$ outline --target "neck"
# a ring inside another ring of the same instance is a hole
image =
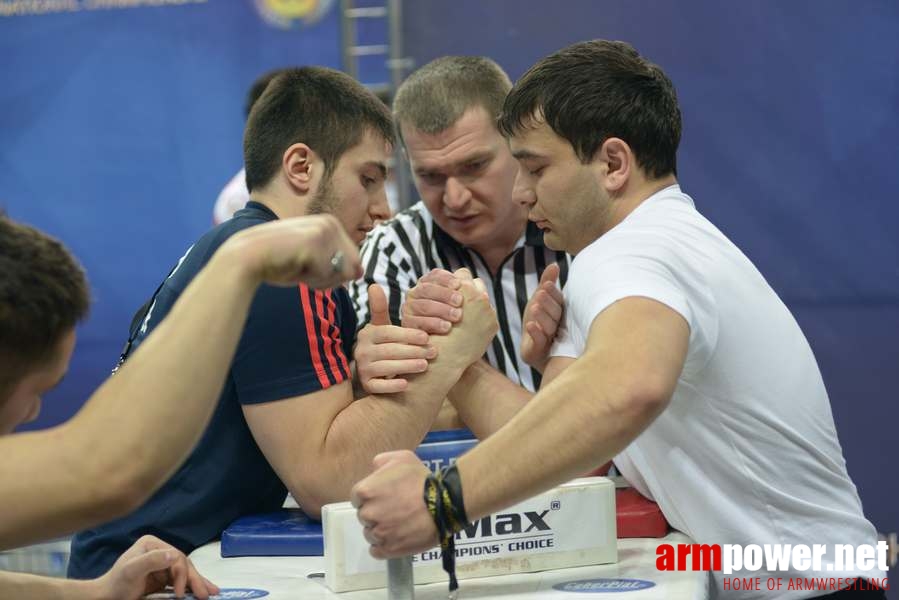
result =
[[[261,203],[274,212],[279,219],[283,219],[305,215],[306,209],[306,202],[300,198],[278,193],[269,186],[263,189],[253,191],[250,195],[251,200]]]
[[[491,240],[489,244],[484,246],[471,246],[484,260],[492,275],[496,275],[503,261],[514,249],[518,241],[525,232],[527,224],[527,212],[520,214],[516,214],[514,218],[516,225],[508,227],[508,233]]]
[[[631,183],[619,194],[612,197],[612,205],[608,222],[603,234],[615,227],[620,223],[648,198],[665,188],[678,183],[676,177],[672,174],[657,179],[649,180],[639,180]]]

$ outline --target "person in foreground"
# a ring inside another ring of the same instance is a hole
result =
[[[532,189],[529,218],[544,231],[546,245],[575,254],[564,296],[566,310],[539,393],[506,423],[487,424],[495,432],[434,479],[410,452],[385,453],[375,458],[376,471],[353,487],[352,498],[374,557],[394,557],[424,550],[438,543],[438,522],[448,543],[453,529],[577,476],[610,459],[637,490],[658,503],[669,523],[701,544],[824,544],[819,576],[842,578],[852,589],[835,592],[834,597],[883,597],[883,590],[863,590],[871,580],[883,582],[885,563],[865,572],[856,566],[836,568],[835,544],[877,545],[877,532],[864,515],[856,489],[847,472],[824,385],[812,351],[792,315],[747,257],[698,211],[676,180],[676,154],[681,132],[681,116],[674,87],[664,72],[623,42],[593,41],[575,44],[540,61],[516,83],[505,102],[499,124],[521,166],[522,183]],[[456,403],[466,423],[485,419],[522,391],[506,379],[480,369],[466,374],[489,401]],[[759,592],[726,590],[721,571],[713,572],[713,596],[754,597]],[[751,576],[802,577],[810,574],[791,565],[783,572],[753,571]],[[425,505],[423,491],[448,493],[449,503]],[[785,589],[772,597],[804,598],[823,592]]]
[[[140,505],[185,458],[210,419],[254,293],[260,284],[286,285],[301,281],[316,287],[329,287],[360,275],[361,267],[355,246],[332,216],[317,216],[279,222],[240,233],[222,246],[165,319],[115,376],[104,382],[72,420],[49,430],[12,434],[13,428],[38,416],[42,396],[64,377],[75,345],[75,326],[88,314],[89,289],[81,267],[61,243],[38,230],[0,216],[0,410],[0,550],[57,537],[119,516]],[[126,550],[104,576],[84,582],[0,572],[0,597],[130,600],[172,585],[180,597],[189,587],[202,600],[219,589],[199,575],[181,551],[147,534]]]

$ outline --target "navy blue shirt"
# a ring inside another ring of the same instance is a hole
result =
[[[241,405],[281,400],[321,390],[350,379],[348,360],[354,340],[356,317],[345,288],[320,291],[301,285],[294,287],[263,286],[257,291],[215,412],[198,445],[174,476],[133,514],[79,534],[73,539],[68,576],[81,579],[98,577],[107,571],[122,553],[144,534],[153,534],[186,553],[214,539],[237,517],[279,509],[286,498],[286,489],[258,447],[243,416]],[[207,233],[191,247],[161,288],[134,342],[137,346],[167,314],[176,300],[221,244],[235,232],[278,218],[268,207],[252,201],[233,217]]]

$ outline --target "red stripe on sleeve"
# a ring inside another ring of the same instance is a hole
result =
[[[325,370],[318,347],[318,337],[316,334],[313,309],[310,297],[310,290],[305,284],[299,284],[301,304],[306,326],[306,334],[314,369],[321,385],[323,389],[331,385]]]
[[[349,378],[350,374],[349,366],[343,348],[342,339],[340,333],[340,328],[336,324],[336,302],[333,295],[333,291],[329,291],[329,296],[330,300],[329,307],[329,318],[331,322],[335,324],[331,332],[332,339],[334,340],[336,353],[342,367],[345,377]]]
[[[326,316],[324,304],[325,300],[323,291],[318,290],[315,292],[316,312],[320,320],[320,334],[323,341],[323,347],[325,356],[330,367],[330,371],[336,382],[341,382],[344,378],[338,367],[337,359],[334,353],[334,342],[330,335],[330,331],[334,326],[330,319]]]

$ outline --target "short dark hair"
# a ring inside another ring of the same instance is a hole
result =
[[[252,84],[247,93],[244,106],[244,110],[245,118],[248,118],[253,106],[263,93],[268,85],[274,78],[286,69],[276,69],[265,73],[257,78]]]
[[[0,213],[0,333],[0,402],[11,386],[36,366],[51,358],[56,347],[66,332],[87,316],[90,302],[89,289],[83,268],[60,241],[32,227],[15,222]]]
[[[682,124],[675,88],[670,80],[658,66],[641,57],[631,45],[620,41],[595,40],[573,44],[539,61],[515,84],[506,99],[499,122],[499,130],[508,137],[530,124],[536,115],[540,115],[556,134],[568,141],[582,162],[589,162],[607,138],[618,137],[628,143],[633,150],[639,165],[651,179],[676,173],[676,154],[680,139]]]
[[[393,104],[395,122],[398,129],[403,125],[408,125],[425,134],[435,134],[444,131],[453,125],[470,107],[483,106],[492,120],[499,116],[506,96],[512,86],[511,80],[499,65],[491,59],[480,56],[445,56],[434,60],[415,71],[402,83],[396,93]]]
[[[340,158],[345,152],[360,143],[365,133],[369,130],[391,144],[395,141],[392,121],[389,109],[372,92],[344,73],[323,67],[305,67],[285,70],[273,79],[251,110],[244,136],[244,155],[247,189],[252,191],[268,184],[279,170],[284,151],[295,143],[305,143],[321,157],[325,166],[325,176],[329,177]]]

